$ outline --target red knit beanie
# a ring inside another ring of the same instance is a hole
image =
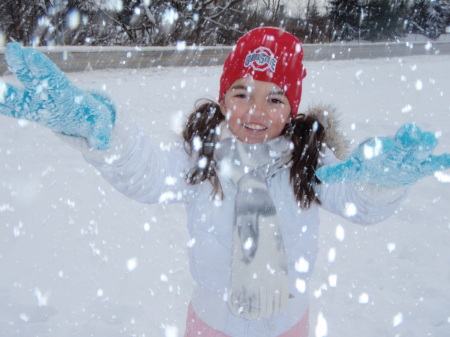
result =
[[[256,80],[274,83],[284,90],[291,106],[292,110],[291,112],[294,117],[297,115],[302,93],[302,80],[306,75],[306,71],[302,64],[303,50],[301,42],[294,36],[279,28],[265,27],[252,30],[240,38],[237,42],[235,47],[226,59],[220,81],[219,101],[229,88],[235,81],[246,77],[250,77]]]

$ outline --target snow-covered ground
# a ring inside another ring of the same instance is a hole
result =
[[[188,239],[183,208],[179,206],[143,205],[129,200],[111,188],[76,152],[45,129],[26,122],[0,117],[0,336],[105,337],[125,336],[168,337],[183,336],[185,316],[192,288],[187,262]],[[449,337],[450,330],[450,171],[439,176],[426,178],[413,187],[409,196],[396,215],[383,223],[369,227],[360,227],[323,211],[320,237],[320,253],[311,284],[311,336],[360,336]],[[369,136],[393,134],[402,123],[414,121],[424,129],[437,132],[442,138],[436,153],[450,152],[450,55],[388,59],[307,63],[308,75],[305,81],[302,108],[319,103],[333,104],[342,115],[342,128],[355,145]],[[136,118],[156,144],[170,142],[182,116],[189,112],[197,98],[217,96],[220,67],[201,67],[104,71],[69,74],[70,78],[80,87],[106,90],[114,99],[119,110]],[[10,76],[3,76],[4,81],[18,83]],[[319,317],[323,319],[316,330]]]

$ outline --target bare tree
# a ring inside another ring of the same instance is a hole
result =
[[[244,4],[250,2],[247,0],[228,0],[224,1],[210,0],[201,0],[196,2],[176,1],[172,1],[171,8],[177,13],[177,17],[170,30],[159,29],[159,39],[168,38],[167,34],[170,34],[169,40],[184,40],[191,44],[207,44],[211,45],[221,41],[227,34],[227,32],[240,30],[237,19],[243,14]],[[164,29],[164,13],[171,9],[167,8],[157,11],[160,14],[159,27]]]
[[[280,17],[283,13],[284,6],[282,6],[281,0],[261,0],[262,3],[268,19],[271,21],[276,22]]]
[[[119,6],[113,6],[114,2],[91,0],[4,0],[0,5],[0,28],[6,36],[8,41],[20,41],[26,44],[79,45],[83,44],[96,45],[169,45],[181,40],[189,44],[202,45],[231,44],[246,31],[260,25],[279,25],[278,18],[282,17],[283,8],[280,0],[264,0],[265,13],[270,10],[270,20],[260,14],[252,4],[253,0],[199,0],[195,1],[179,0],[166,1],[158,0],[122,0]]]
[[[50,0],[3,0],[0,5],[0,28],[5,35],[7,41],[21,41],[26,44],[32,44],[36,28],[38,24],[38,19],[46,14],[47,8],[50,4]]]

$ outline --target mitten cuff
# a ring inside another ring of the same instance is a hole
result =
[[[390,187],[386,187],[378,186],[373,184],[362,182],[357,182],[352,184],[354,184],[359,193],[362,197],[380,205],[380,207],[382,206],[401,202],[407,195],[410,189],[410,188],[406,186]]]
[[[86,139],[82,137],[78,137],[70,136],[55,132],[56,136],[75,149],[81,152],[85,159],[96,166],[111,165],[114,161],[118,160],[131,149],[141,131],[133,120],[130,120],[121,114],[117,113],[115,117],[115,122],[111,136],[109,149],[105,150],[100,150],[90,147]]]

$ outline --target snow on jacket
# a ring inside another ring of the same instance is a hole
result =
[[[230,282],[233,217],[235,188],[231,182],[219,176],[224,195],[224,200],[212,198],[212,185],[207,181],[194,186],[187,184],[183,177],[184,173],[195,165],[192,158],[187,155],[182,146],[168,149],[152,146],[136,125],[132,123],[127,125],[119,120],[114,131],[111,150],[99,151],[86,148],[82,149],[85,159],[99,170],[105,178],[118,190],[134,200],[145,203],[170,203],[177,202],[186,204],[188,228],[193,243],[189,250],[190,271],[196,283],[192,300],[195,312],[206,324],[233,337],[252,337],[277,336],[288,330],[300,320],[309,306],[307,286],[317,255],[318,245],[319,207],[316,203],[307,210],[301,210],[298,206],[289,179],[289,170],[285,169],[280,171],[268,181],[269,191],[277,208],[288,264],[290,298],[287,311],[269,319],[260,319],[248,320],[232,315],[226,302],[226,298]],[[396,190],[369,188],[359,184],[343,183],[344,184],[319,185],[315,188],[323,208],[340,215],[355,223],[368,224],[379,222],[391,215],[404,197],[404,190]],[[337,161],[332,152],[327,150],[323,164],[329,164]],[[349,204],[351,209],[356,212],[348,212]]]

